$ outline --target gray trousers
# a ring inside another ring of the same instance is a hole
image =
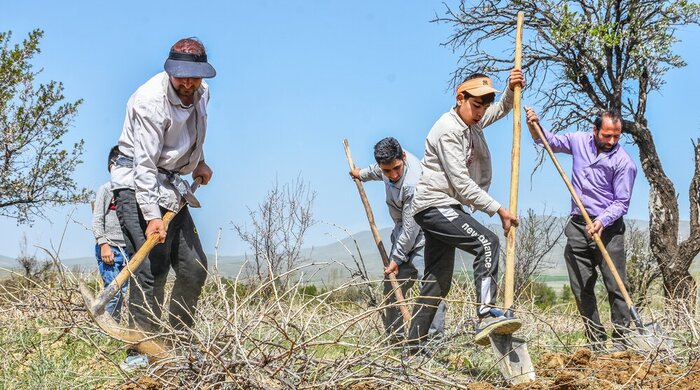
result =
[[[424,248],[422,246],[409,253],[409,261],[400,264],[396,278],[399,283],[404,297],[414,284],[416,280],[422,280],[424,276],[425,262],[423,255]],[[394,335],[395,341],[401,340],[404,336],[404,325],[403,318],[398,307],[393,305],[386,308],[384,319],[384,324],[387,334]],[[438,307],[429,329],[429,337],[433,337],[440,338],[444,336],[444,331],[446,304],[444,300],[441,300]],[[396,302],[393,288],[387,279],[384,283],[384,295],[385,299],[383,305],[390,304]]]
[[[482,315],[489,312],[489,306],[496,304],[498,266],[500,242],[496,235],[473,218],[460,207],[433,207],[416,214],[415,219],[425,233],[425,273],[421,287],[421,297],[416,302],[409,339],[413,342],[425,341],[441,300],[446,297],[451,287],[456,247],[476,256],[473,263],[474,277],[478,303],[477,314]]]
[[[169,322],[176,330],[194,325],[192,316],[207,275],[207,260],[201,245],[197,230],[186,205],[173,219],[169,225],[165,243],[156,245],[130,280],[129,302],[130,326],[150,332],[158,331],[157,319],[161,317],[165,291],[165,285],[170,267],[174,270],[176,277],[172,291],[169,307]],[[146,241],[145,232],[147,224],[137,203],[134,190],[120,189],[115,191],[117,213],[125,240],[128,254],[130,259]]]
[[[588,236],[584,220],[579,216],[572,216],[566,227],[565,231],[567,242],[564,253],[572,290],[579,312],[583,318],[587,337],[590,342],[604,342],[607,338],[606,332],[600,320],[595,292],[595,286],[598,276],[597,268],[599,269],[608,293],[608,299],[611,309],[611,320],[614,326],[613,339],[622,338],[630,324],[630,311],[612,274],[595,242]],[[604,229],[601,238],[611,258],[620,277],[628,290],[626,278],[626,262],[624,248],[624,236],[625,226],[622,217]]]

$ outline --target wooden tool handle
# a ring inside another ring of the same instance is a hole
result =
[[[129,258],[125,266],[112,281],[109,285],[100,292],[95,298],[95,304],[92,306],[95,312],[100,311],[105,307],[108,302],[120,289],[123,284],[128,280],[130,276],[136,272],[151,251],[159,242],[160,237],[158,233],[154,233],[147,237],[145,242],[131,258]],[[169,225],[176,214],[175,212],[168,210],[162,217],[164,228],[167,231]],[[198,176],[195,180],[195,185],[192,186],[193,193],[202,182],[202,178]],[[180,205],[180,209],[185,206],[184,199]]]
[[[511,162],[510,201],[509,210],[512,214],[517,215],[517,208],[519,181],[520,155],[521,123],[521,86],[517,85],[514,89],[513,111],[514,115],[513,120],[513,138]],[[507,237],[507,241],[504,280],[504,305],[506,309],[510,308],[513,304],[514,300],[515,276],[515,257],[516,235],[516,227],[512,226],[508,232]],[[522,34],[524,13],[519,11],[517,20],[516,31],[515,60],[514,68],[520,69],[522,61]]]

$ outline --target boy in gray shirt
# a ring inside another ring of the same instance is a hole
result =
[[[126,253],[125,242],[116,212],[116,207],[110,181],[98,188],[93,208],[92,227],[96,241],[95,252],[100,274],[106,288],[126,265]],[[118,323],[120,320],[120,314],[123,298],[126,294],[128,282],[123,284],[120,294],[115,295],[106,305],[105,309]],[[110,173],[118,154],[118,146],[114,146],[110,151],[108,158],[108,170]]]
[[[392,246],[389,257],[390,263],[385,269],[385,275],[394,274],[401,284],[404,297],[416,281],[423,278],[425,263],[423,256],[424,234],[413,218],[413,209],[412,205],[415,188],[422,171],[420,161],[413,155],[403,150],[398,141],[390,136],[379,141],[374,147],[375,164],[363,169],[355,168],[349,175],[362,181],[384,181],[386,193],[386,201],[391,217],[395,224],[391,237]],[[385,279],[384,286],[385,305],[389,305],[386,310],[384,321],[386,331],[393,343],[402,341],[405,337],[403,333],[403,319],[398,308],[393,304],[396,300],[390,283]],[[430,328],[430,334],[437,338],[442,337],[444,333],[445,302],[441,300]]]

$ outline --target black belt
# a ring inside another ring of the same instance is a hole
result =
[[[115,160],[114,164],[118,166],[132,168],[133,166],[133,158],[120,153]],[[179,175],[179,172],[167,170],[163,168],[157,167],[158,172],[166,175],[170,179],[175,175]]]
[[[572,222],[584,225],[586,224],[584,217],[581,215],[572,214],[571,216],[571,220]],[[611,226],[623,220],[623,217],[621,217],[613,222],[609,225]],[[590,220],[593,221],[598,217],[596,216],[590,215]]]
[[[585,225],[587,223],[582,215],[572,214],[571,216],[571,220],[576,223],[583,224]],[[590,215],[589,218],[590,216],[591,221],[595,220],[598,217]]]

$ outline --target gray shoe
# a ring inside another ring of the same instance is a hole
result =
[[[628,342],[624,339],[613,339],[612,346],[608,351],[610,353],[620,352],[624,351],[628,349]]]
[[[486,346],[490,344],[489,336],[492,332],[498,334],[510,334],[518,330],[522,325],[522,321],[514,317],[506,317],[502,311],[492,307],[486,315],[480,319],[476,326],[474,339],[475,343],[482,346]]]

